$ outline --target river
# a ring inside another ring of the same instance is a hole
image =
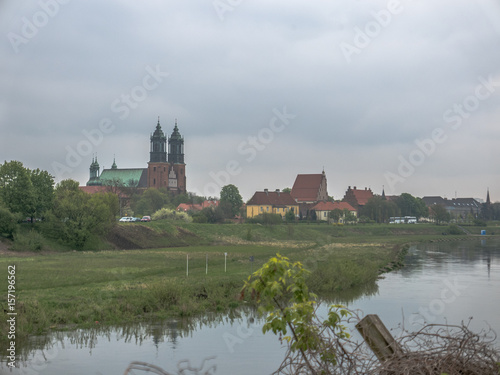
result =
[[[9,369],[4,361],[0,367],[0,373],[21,374],[60,375],[74,374],[91,375],[122,375],[131,361],[141,361],[159,366],[171,374],[177,374],[181,368],[184,374],[269,374],[278,368],[284,356],[286,347],[271,333],[261,334],[262,321],[250,311],[243,311],[232,316],[209,316],[189,321],[174,320],[151,325],[142,324],[129,327],[96,327],[92,329],[53,333],[49,336],[32,338],[32,349],[27,349],[17,361],[19,368]],[[349,309],[359,309],[364,314],[377,314],[396,336],[403,322],[405,329],[416,330],[424,323],[438,323],[459,324],[473,318],[469,326],[474,332],[491,327],[498,332],[500,325],[500,239],[491,237],[486,239],[429,243],[411,246],[403,269],[386,274],[378,282],[378,290],[349,303]],[[129,375],[146,375],[144,371],[135,369]]]

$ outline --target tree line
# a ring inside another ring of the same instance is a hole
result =
[[[94,237],[104,234],[114,225],[116,216],[119,211],[119,203],[117,195],[111,192],[89,195],[79,189],[79,182],[70,179],[64,180],[57,184],[53,183],[55,178],[46,171],[38,169],[32,170],[23,166],[19,161],[6,161],[0,167],[0,235],[11,239],[26,246],[32,246],[34,250],[40,249],[40,238],[37,233],[78,249],[84,248],[88,241]],[[24,230],[20,234],[22,223],[30,225],[29,230]],[[26,238],[39,240],[34,242],[30,241],[25,242]]]
[[[206,198],[188,194],[173,195],[165,190],[151,188],[146,190],[125,186],[118,181],[112,182],[100,193],[88,194],[81,190],[77,181],[68,179],[55,184],[54,177],[44,170],[27,168],[19,161],[5,161],[0,167],[0,236],[14,240],[14,245],[18,244],[23,250],[40,250],[44,238],[49,238],[76,249],[84,249],[92,241],[107,234],[116,223],[116,218],[121,215],[134,216],[151,215],[162,210],[175,211],[179,203],[202,203]],[[193,221],[213,223],[223,222],[239,213],[243,203],[237,187],[232,184],[222,187],[220,201],[217,207],[206,208],[199,212],[193,213]]]

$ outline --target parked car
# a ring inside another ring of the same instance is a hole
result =
[[[119,219],[119,222],[130,222],[134,220],[132,220],[133,218],[131,217],[123,217]]]
[[[141,220],[141,219],[137,217],[133,217],[131,218],[132,220],[130,221],[135,222],[140,222]]]
[[[149,222],[151,221],[151,217],[149,216],[143,216],[141,220],[141,222]]]

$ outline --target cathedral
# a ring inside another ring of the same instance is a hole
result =
[[[119,186],[143,188],[164,188],[169,192],[176,194],[186,193],[186,181],[184,157],[184,140],[180,133],[176,122],[171,136],[167,138],[162,130],[158,119],[155,131],[150,135],[150,158],[147,168],[118,168],[114,159],[111,169],[103,169],[101,173],[97,157],[93,157],[90,167],[90,177],[87,186]],[[167,141],[168,143],[168,153],[167,150]]]

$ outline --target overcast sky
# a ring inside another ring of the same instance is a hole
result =
[[[390,1],[317,0],[93,1],[44,0],[0,2],[0,160],[20,160],[26,167],[46,169],[59,181],[70,177],[85,185],[94,152],[102,167],[110,168],[115,154],[118,168],[145,168],[149,159],[149,135],[154,131],[158,116],[163,130],[170,135],[176,118],[185,142],[187,189],[200,195],[218,195],[221,185],[236,184],[246,202],[256,190],[291,187],[297,174],[326,172],[329,194],[340,200],[348,186],[369,187],[376,193],[397,194],[407,192],[416,196],[432,195],[485,198],[488,186],[493,201],[500,199],[500,4],[494,0]]]

